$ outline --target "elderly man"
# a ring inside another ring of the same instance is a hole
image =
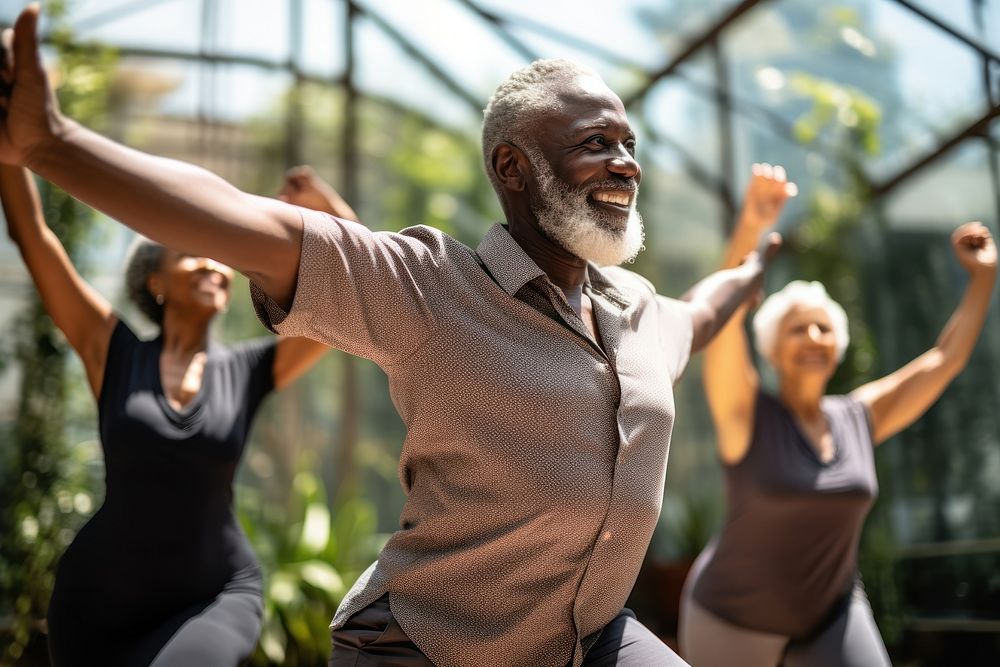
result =
[[[483,150],[486,169],[502,203],[507,225],[493,225],[475,251],[432,228],[418,226],[397,234],[372,232],[361,225],[246,194],[199,168],[134,152],[86,130],[59,114],[38,59],[34,10],[28,9],[15,26],[14,62],[0,144],[0,161],[26,165],[87,203],[168,246],[217,258],[251,277],[255,308],[266,326],[283,334],[308,336],[378,363],[388,374],[393,401],[408,428],[399,475],[409,496],[397,531],[345,599],[333,621],[333,665],[547,666],[684,664],[623,608],[659,515],[674,411],[672,389],[690,356],[710,339],[759,281],[764,261],[758,258],[701,282],[686,303],[658,296],[645,279],[614,266],[636,255],[644,237],[635,201],[642,171],[635,159],[635,140],[621,102],[593,71],[566,61],[537,61],[500,85],[484,114]]]

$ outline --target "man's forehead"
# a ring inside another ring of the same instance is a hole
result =
[[[580,76],[557,89],[556,95],[559,100],[559,111],[555,116],[571,131],[588,127],[593,127],[628,124],[628,118],[620,98],[599,78],[592,76]]]

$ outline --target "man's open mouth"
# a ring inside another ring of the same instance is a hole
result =
[[[620,213],[628,214],[634,195],[634,191],[620,190],[597,190],[590,194],[589,199],[594,203],[604,208]]]

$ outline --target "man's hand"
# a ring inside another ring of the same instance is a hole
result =
[[[37,39],[38,5],[32,4],[22,11],[13,29],[4,31],[2,38],[5,53],[2,73],[3,89],[0,93],[0,162],[16,166],[29,165],[32,155],[58,138],[68,122],[59,112],[58,105],[41,62]]]
[[[343,219],[354,221],[358,221],[356,213],[335,189],[318,176],[313,168],[307,165],[292,168],[286,173],[285,181],[278,195],[279,199],[288,203],[310,209],[326,212]]]
[[[714,338],[738,309],[745,303],[749,302],[760,292],[766,269],[781,247],[781,236],[776,233],[771,233],[763,250],[750,252],[739,266],[715,272],[698,283],[685,293],[679,300],[690,302],[694,328],[692,353],[700,350]]]
[[[763,284],[765,272],[780,250],[783,240],[780,234],[773,232],[766,237],[761,250],[754,250],[746,256],[739,268],[745,268],[754,276],[751,288],[753,292],[749,294],[745,302],[750,311],[756,310],[764,300]]]
[[[784,167],[763,163],[752,164],[752,176],[747,188],[743,208],[739,223],[755,229],[768,229],[776,223],[787,200],[797,195],[797,185],[788,181]]]

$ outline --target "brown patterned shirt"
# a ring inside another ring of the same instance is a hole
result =
[[[334,629],[388,591],[393,616],[430,660],[443,667],[579,665],[597,634],[621,609],[632,588],[660,511],[674,410],[672,386],[688,362],[693,326],[687,304],[658,296],[648,281],[625,269],[589,266],[585,292],[591,298],[602,350],[563,295],[501,225],[493,225],[475,252],[433,227],[417,226],[398,233],[379,232],[320,213],[303,210],[304,232],[296,295],[288,314],[254,286],[252,299],[263,322],[277,333],[309,337],[378,363],[388,375],[391,397],[408,430],[400,459],[399,477],[408,496],[398,530],[345,598],[332,622]]]

